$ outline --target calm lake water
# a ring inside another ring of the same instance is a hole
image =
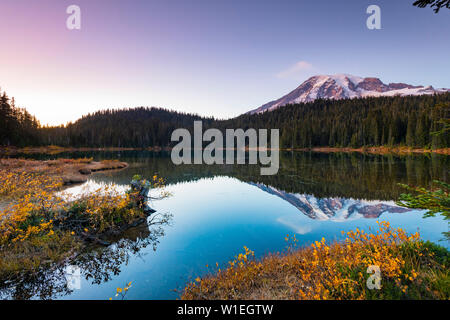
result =
[[[401,227],[410,232],[420,231],[422,237],[448,247],[448,242],[439,242],[448,226],[441,217],[422,219],[423,211],[410,210],[396,206],[394,200],[404,191],[396,184],[403,183],[428,187],[434,179],[448,181],[449,157],[437,155],[400,157],[353,154],[328,154],[297,152],[283,152],[280,170],[276,176],[259,176],[259,166],[239,165],[235,166],[173,165],[168,153],[140,152],[82,153],[61,154],[56,156],[33,155],[34,158],[77,157],[92,157],[96,159],[119,159],[131,165],[122,171],[99,173],[92,175],[86,185],[92,188],[105,183],[114,183],[125,188],[136,173],[149,178],[156,173],[166,179],[168,191],[172,193],[171,197],[152,203],[157,212],[171,214],[170,224],[146,225],[130,230],[110,247],[90,249],[72,264],[80,269],[80,289],[67,290],[65,269],[44,270],[40,274],[16,284],[9,289],[0,293],[2,297],[70,299],[107,299],[114,296],[116,290],[132,280],[133,284],[126,299],[176,299],[187,281],[214,271],[216,264],[222,267],[246,246],[255,251],[257,258],[272,252],[285,250],[287,245],[284,239],[287,234],[296,235],[301,247],[324,237],[328,240],[342,239],[341,230],[377,228],[376,220],[388,220],[395,227]],[[69,192],[78,193],[81,187],[68,188]]]

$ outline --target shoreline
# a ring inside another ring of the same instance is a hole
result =
[[[384,147],[369,147],[353,148],[345,147],[341,148],[335,147],[320,147],[297,149],[286,149],[286,151],[308,151],[324,153],[337,153],[341,152],[346,153],[351,153],[355,152],[358,153],[379,154],[383,155],[388,154],[396,154],[400,155],[415,154],[422,154],[433,153],[445,155],[450,155],[450,148],[429,149],[406,147]]]
[[[59,193],[67,183],[66,176],[77,175],[87,176],[93,172],[125,168],[129,164],[113,160],[95,162],[88,158],[80,159],[64,159],[43,161],[16,159],[0,159],[0,200],[5,199],[7,206],[0,211],[0,284],[0,289],[4,289],[7,280],[9,285],[14,286],[18,283],[33,283],[33,277],[40,272],[51,273],[57,268],[62,267],[67,263],[78,259],[78,255],[96,247],[107,247],[123,238],[127,237],[126,233],[133,228],[140,228],[144,224],[166,223],[168,216],[163,214],[161,219],[155,221],[146,219],[155,211],[143,204],[142,190],[147,187],[143,180],[134,178],[127,192],[122,194],[113,186],[105,185],[95,191],[84,194],[74,200]],[[80,181],[70,181],[75,183]]]
[[[444,155],[450,155],[450,148],[427,149],[401,146],[388,147],[384,146],[378,146],[376,147],[362,147],[358,148],[344,147],[323,147],[301,148],[281,148],[280,151],[316,152],[321,153],[353,153],[378,154],[382,155],[391,154],[399,155],[418,154],[427,154],[432,153]],[[132,151],[152,151],[156,152],[167,151],[171,151],[172,147],[162,147],[158,146],[138,148],[126,147],[103,147],[99,148],[85,147],[69,147],[48,146],[44,147],[26,147],[22,148],[14,147],[0,147],[0,158],[3,156],[13,156],[19,154],[54,154],[78,152],[109,152]],[[273,150],[275,149],[268,148],[264,150]],[[247,146],[246,151],[250,150]]]
[[[324,238],[308,246],[297,247],[297,237],[288,235],[284,238],[288,243],[287,250],[280,252],[275,252],[256,258],[253,251],[244,246],[244,252],[240,253],[226,265],[213,267],[187,284],[180,296],[181,300],[340,300],[368,300],[421,299],[449,300],[449,293],[444,284],[448,277],[448,249],[422,240],[419,233],[409,234],[400,228],[394,228],[387,222],[381,221],[376,229],[367,233],[362,230],[343,232],[347,236],[342,241],[328,241]],[[372,290],[376,286],[370,271],[375,265],[382,275],[377,290]]]
[[[90,159],[69,159],[47,160],[36,160],[14,159],[0,159],[0,170],[6,170],[13,173],[29,172],[32,173],[44,173],[56,178],[60,178],[65,186],[73,184],[83,183],[88,180],[88,176],[95,172],[117,170],[123,169],[128,167],[128,163],[115,160],[106,160],[97,162]]]

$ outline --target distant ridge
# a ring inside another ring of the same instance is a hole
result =
[[[311,77],[294,90],[279,99],[270,102],[263,105],[256,109],[249,111],[250,114],[260,113],[266,111],[271,111],[283,106],[290,104],[314,101],[317,99],[348,99],[362,97],[394,96],[423,95],[428,95],[447,92],[450,89],[436,89],[431,86],[416,86],[403,83],[394,83],[384,84],[380,79],[371,77],[364,78],[347,74],[338,74],[334,75],[319,75]]]

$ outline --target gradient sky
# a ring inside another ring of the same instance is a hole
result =
[[[342,73],[378,77],[384,82],[402,82],[440,87],[450,87],[450,10],[444,9],[437,15],[430,9],[420,9],[412,6],[413,0],[323,0],[319,1],[209,0],[127,0],[0,0],[0,87],[16,99],[18,105],[26,108],[45,124],[59,124],[75,120],[82,115],[99,109],[142,106],[157,106],[223,118],[238,115],[286,94],[312,75]],[[80,31],[71,31],[66,28],[66,8],[72,4],[80,5],[82,14],[82,27]],[[366,8],[372,4],[380,5],[382,15],[382,30],[367,30],[366,25]]]

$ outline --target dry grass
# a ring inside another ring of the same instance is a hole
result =
[[[63,187],[62,178],[45,174],[48,170],[39,162],[24,160],[15,160],[6,163],[11,171],[0,170],[0,196],[10,201],[0,210],[0,282],[20,276],[24,272],[34,273],[42,267],[49,264],[61,262],[89,242],[95,242],[108,245],[101,237],[111,234],[119,234],[130,227],[145,222],[148,214],[144,209],[138,190],[130,189],[124,193],[120,192],[115,185],[106,185],[101,187],[94,192],[85,194],[73,201],[63,192],[55,192]],[[72,165],[91,165],[91,159],[73,160],[62,159],[51,163],[50,168]],[[108,162],[108,165],[94,163],[97,169],[119,165],[115,162]],[[156,188],[164,188],[154,177],[154,181],[150,186]],[[29,171],[22,171],[26,167]]]
[[[96,162],[91,158],[81,158],[79,159],[60,159],[43,161],[22,159],[0,159],[0,171],[6,171],[14,175],[26,173],[29,174],[44,174],[51,177],[62,179],[63,184],[68,184],[81,183],[87,181],[87,176],[93,172],[108,170],[112,170],[121,169],[127,167],[127,163],[114,160],[105,160],[100,162]]]

